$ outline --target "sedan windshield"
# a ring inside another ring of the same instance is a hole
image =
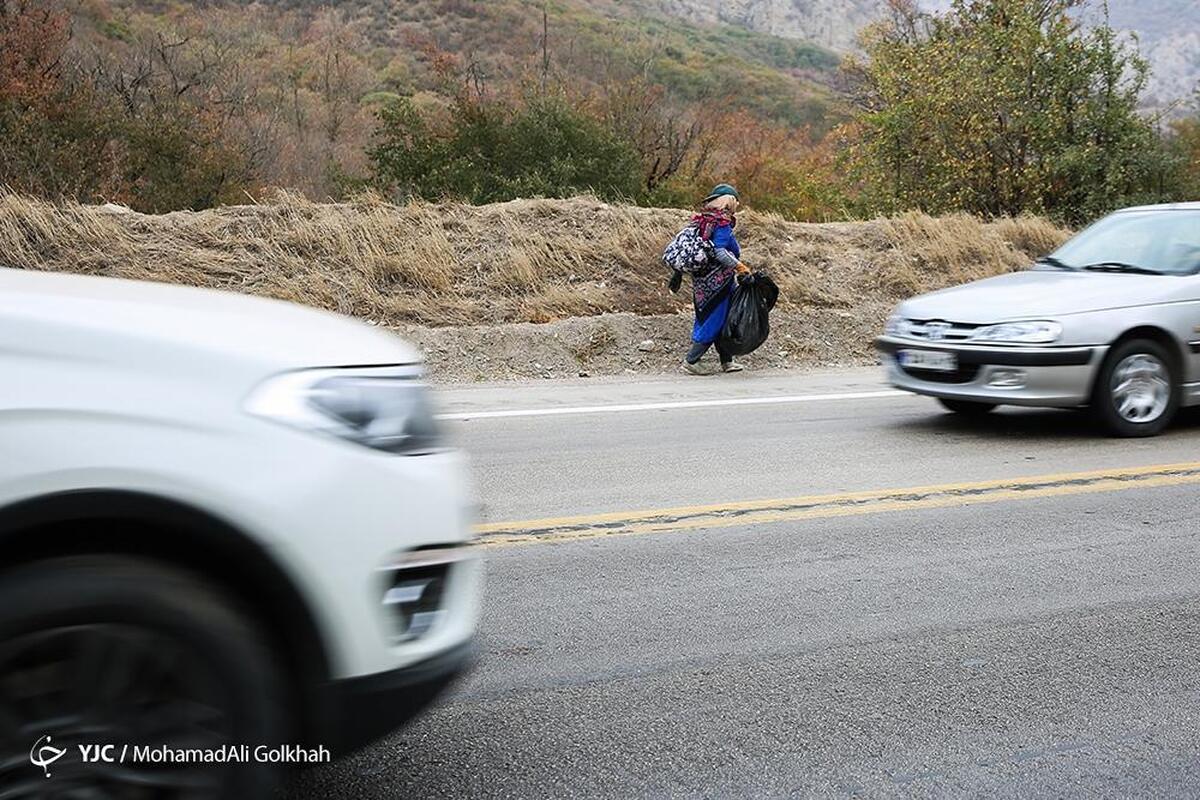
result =
[[[1082,269],[1091,271],[1175,275],[1194,274],[1200,271],[1200,210],[1160,210],[1121,212],[1102,219],[1065,244],[1043,262],[1059,268]]]

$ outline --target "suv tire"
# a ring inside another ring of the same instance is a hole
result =
[[[0,741],[6,754],[27,752],[39,736],[51,735],[53,746],[68,751],[50,767],[52,782],[25,758],[0,761],[0,782],[8,790],[4,796],[33,797],[51,787],[56,796],[150,797],[267,798],[278,784],[279,768],[253,763],[254,746],[284,744],[283,682],[261,632],[221,594],[192,574],[136,557],[82,556],[50,559],[13,568],[0,575]],[[131,757],[135,746],[214,749],[226,745],[249,745],[250,763],[192,765],[131,763],[83,764],[77,744],[128,745]]]

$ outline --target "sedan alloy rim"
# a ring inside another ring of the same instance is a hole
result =
[[[1153,422],[1163,415],[1169,403],[1171,387],[1169,374],[1163,362],[1155,356],[1143,353],[1131,355],[1122,360],[1114,370],[1112,380],[1112,396],[1114,407],[1119,415],[1126,421],[1141,424]]]

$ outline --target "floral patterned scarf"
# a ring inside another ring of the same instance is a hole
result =
[[[725,225],[736,227],[736,218],[724,210],[707,208],[691,217],[691,223],[697,226],[704,241],[711,241],[713,235],[718,228]]]
[[[718,308],[731,289],[736,268],[723,266],[715,262],[708,272],[692,274],[694,310],[697,320],[702,323]],[[691,218],[691,223],[697,226],[704,241],[710,241],[718,228],[725,225],[736,226],[736,218],[725,210],[713,209],[705,209]]]

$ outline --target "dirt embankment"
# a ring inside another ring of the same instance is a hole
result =
[[[264,295],[334,310],[403,332],[427,350],[435,373],[445,381],[663,370],[676,364],[685,347],[690,323],[688,294],[670,295],[659,258],[663,246],[685,221],[687,211],[609,205],[589,198],[520,201],[477,207],[454,204],[316,204],[286,195],[262,204],[152,216],[112,208],[50,203],[0,193],[0,260],[10,266],[165,281]],[[938,218],[918,214],[863,222],[805,224],[748,211],[738,220],[746,263],[770,273],[782,289],[771,341],[745,361],[752,366],[810,366],[870,359],[870,342],[890,307],[905,296],[1023,267],[1061,242],[1068,233],[1043,219],[1023,218],[984,222],[964,214]]]

